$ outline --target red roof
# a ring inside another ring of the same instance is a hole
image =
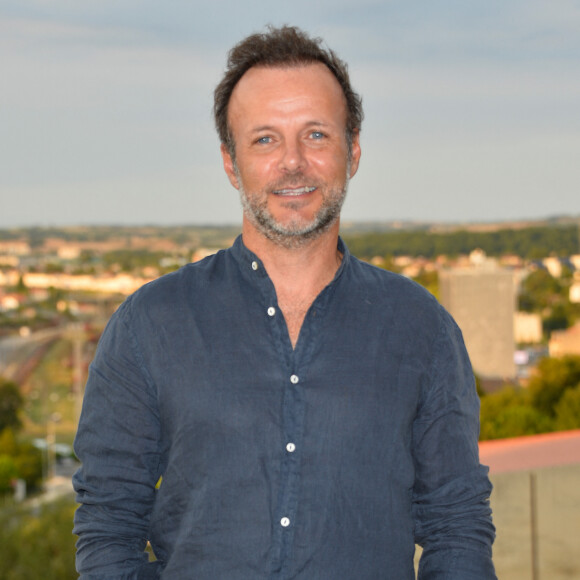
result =
[[[497,473],[541,468],[580,463],[580,429],[576,430],[480,442],[479,446],[481,463],[490,467],[490,473]]]

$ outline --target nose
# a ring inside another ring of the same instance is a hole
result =
[[[279,162],[279,169],[284,172],[292,173],[304,168],[306,162],[304,146],[299,139],[289,139],[284,141],[283,145],[281,149],[281,154]]]

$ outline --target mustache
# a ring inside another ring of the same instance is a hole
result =
[[[268,184],[267,189],[268,191],[299,187],[303,186],[310,187],[318,187],[318,184],[313,182],[312,180],[305,176],[301,170],[286,176]]]

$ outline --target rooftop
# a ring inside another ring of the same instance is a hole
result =
[[[496,473],[535,469],[580,463],[580,429],[568,431],[480,442],[480,459],[481,463],[490,467],[490,473]]]

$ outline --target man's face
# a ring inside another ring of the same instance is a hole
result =
[[[294,247],[326,230],[337,222],[349,179],[357,171],[360,154],[358,134],[354,135],[350,157],[346,137],[346,103],[339,83],[325,65],[317,63],[293,68],[275,68],[255,67],[246,72],[234,89],[229,105],[229,126],[235,145],[235,161],[222,145],[224,167],[232,184],[240,191],[244,212],[245,223],[270,239],[287,247]]]

